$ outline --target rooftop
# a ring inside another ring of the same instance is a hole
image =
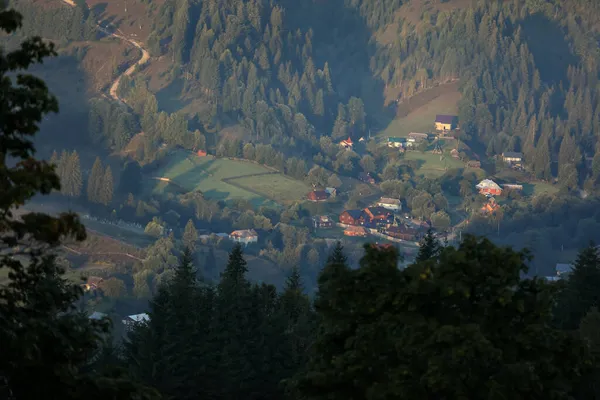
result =
[[[451,124],[456,122],[457,118],[457,116],[453,115],[436,115],[436,119],[435,122],[446,124]]]
[[[239,237],[252,237],[257,236],[257,232],[253,229],[248,229],[250,230],[239,230],[233,231],[230,235],[230,236]]]
[[[481,181],[476,187],[480,189],[484,188],[491,189],[501,189],[499,185],[493,181],[489,179],[485,179]]]
[[[388,198],[386,197],[381,197],[379,201],[379,203],[383,204],[396,205],[400,205],[400,203],[401,203],[399,199]]]
[[[353,210],[345,210],[344,212],[348,213],[353,219],[359,219],[363,214],[363,210],[359,210],[355,209]]]
[[[149,321],[150,318],[148,314],[144,313],[140,313],[142,314],[131,315],[126,318],[128,318],[136,322],[145,322]]]
[[[505,158],[522,158],[523,154],[524,153],[518,152],[505,152],[501,155]]]

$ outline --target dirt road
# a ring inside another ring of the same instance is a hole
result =
[[[119,102],[124,103],[126,102],[118,96],[118,90],[121,79],[125,76],[129,76],[140,66],[146,63],[150,58],[149,54],[140,43],[117,33],[110,32],[105,29],[99,24],[97,24],[97,29],[109,35],[124,41],[138,48],[141,52],[141,56],[139,60],[116,78],[110,87],[109,93],[110,97]],[[72,7],[76,6],[73,0],[61,0],[66,4]]]

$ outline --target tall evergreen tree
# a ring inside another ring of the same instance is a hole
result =
[[[87,181],[87,195],[88,201],[96,203],[100,203],[100,189],[104,175],[104,169],[101,161],[99,157],[97,157],[94,163]]]
[[[67,194],[67,188],[69,184],[67,181],[67,171],[69,160],[69,153],[65,150],[63,150],[58,161],[56,168],[56,173],[60,180],[61,190],[61,194]]]
[[[196,243],[198,239],[198,233],[194,225],[193,220],[189,219],[185,227],[182,240],[185,246],[193,252],[195,252],[196,248]]]
[[[580,251],[573,266],[573,270],[569,275],[565,287],[560,294],[559,301],[557,305],[556,316],[558,324],[565,329],[574,330],[578,328],[581,320],[590,310],[591,308],[600,306],[600,294],[597,288],[600,288],[600,253],[597,247],[591,242],[590,245]]]
[[[337,264],[346,265],[347,263],[347,258],[344,253],[343,251],[343,247],[340,241],[337,241],[334,248],[331,253],[328,257],[327,262],[327,264]]]
[[[428,229],[427,233],[423,238],[420,243],[419,250],[415,261],[417,262],[426,261],[438,257],[441,251],[442,247],[440,242],[434,235],[432,230]]]
[[[73,197],[79,197],[81,194],[82,184],[83,186],[82,178],[80,160],[77,152],[73,151],[69,157],[65,173],[68,177],[67,182],[68,182],[67,191],[66,195]]]
[[[250,314],[252,302],[252,294],[251,285],[246,276],[247,271],[247,264],[244,258],[241,245],[237,243],[230,253],[228,263],[224,271],[221,275],[221,280],[217,287],[216,320],[217,341],[222,348],[222,355],[220,361],[220,368],[224,373],[223,382],[226,389],[227,397],[234,399],[241,399],[245,396],[249,396],[248,389],[250,384],[249,377],[255,367],[249,364],[251,360],[251,348],[246,346],[249,336],[256,328],[256,321],[252,321]]]
[[[107,206],[112,202],[113,194],[113,178],[110,166],[107,166],[101,181],[101,186],[99,192],[99,199],[101,203]]]

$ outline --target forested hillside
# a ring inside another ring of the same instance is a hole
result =
[[[192,112],[203,130],[240,122],[247,132],[245,139],[268,141],[286,153],[304,148],[306,154],[321,153],[320,163],[334,162],[337,157],[318,140],[323,136],[338,140],[349,136],[356,139],[386,124],[393,115],[394,97],[402,101],[443,82],[459,79],[462,96],[459,111],[463,140],[485,146],[488,156],[508,151],[522,151],[532,172],[541,179],[556,177],[570,191],[586,183],[589,190],[600,174],[600,156],[591,162],[596,153],[596,136],[600,126],[598,26],[600,6],[593,0],[483,1],[450,1],[444,2],[349,0],[296,2],[292,1],[213,1],[173,0],[151,4],[153,27],[146,44],[153,56],[169,59],[169,79],[182,81],[180,99],[201,99],[207,106]],[[81,40],[93,37],[93,13],[82,8],[41,10],[35,3],[19,2],[18,7],[27,18],[24,32],[62,40]],[[147,123],[141,125],[144,132],[157,121],[152,116],[160,111],[147,87],[148,76],[140,76],[121,87],[122,94],[133,96]],[[136,133],[132,127],[127,135],[106,140],[108,146],[123,147],[122,141]]]
[[[419,16],[418,22],[407,17],[408,7],[418,7],[418,1],[402,6],[401,1],[329,1],[325,2],[207,1],[200,3],[184,0],[166,2],[161,8],[148,44],[155,55],[164,54],[172,58],[174,74],[185,79],[184,96],[205,98],[211,104],[209,118],[214,123],[240,119],[253,137],[274,141],[284,149],[291,143],[304,142],[319,150],[318,139],[324,135],[336,140],[350,136],[357,139],[368,131],[369,127],[385,121],[383,88],[394,88],[401,100],[448,80],[460,79],[462,98],[459,115],[464,139],[484,145],[489,155],[510,151],[523,151],[531,169],[538,177],[548,179],[555,176],[569,189],[575,189],[587,179],[591,183],[597,180],[600,168],[586,168],[585,159],[596,155],[596,135],[600,129],[598,25],[600,6],[595,1],[484,1],[439,12],[434,7]],[[378,43],[374,38],[384,29],[387,43]]]

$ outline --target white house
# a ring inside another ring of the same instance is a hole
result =
[[[150,319],[149,315],[145,313],[140,313],[142,314],[131,315],[122,320],[122,322],[127,330],[131,329],[137,324],[143,323],[147,323]]]
[[[258,241],[258,236],[257,232],[253,229],[247,230],[237,230],[232,232],[229,236],[230,240],[247,245],[250,243],[254,243]]]
[[[376,204],[376,205],[392,211],[398,211],[402,210],[402,208],[401,201],[397,199],[382,197]]]

